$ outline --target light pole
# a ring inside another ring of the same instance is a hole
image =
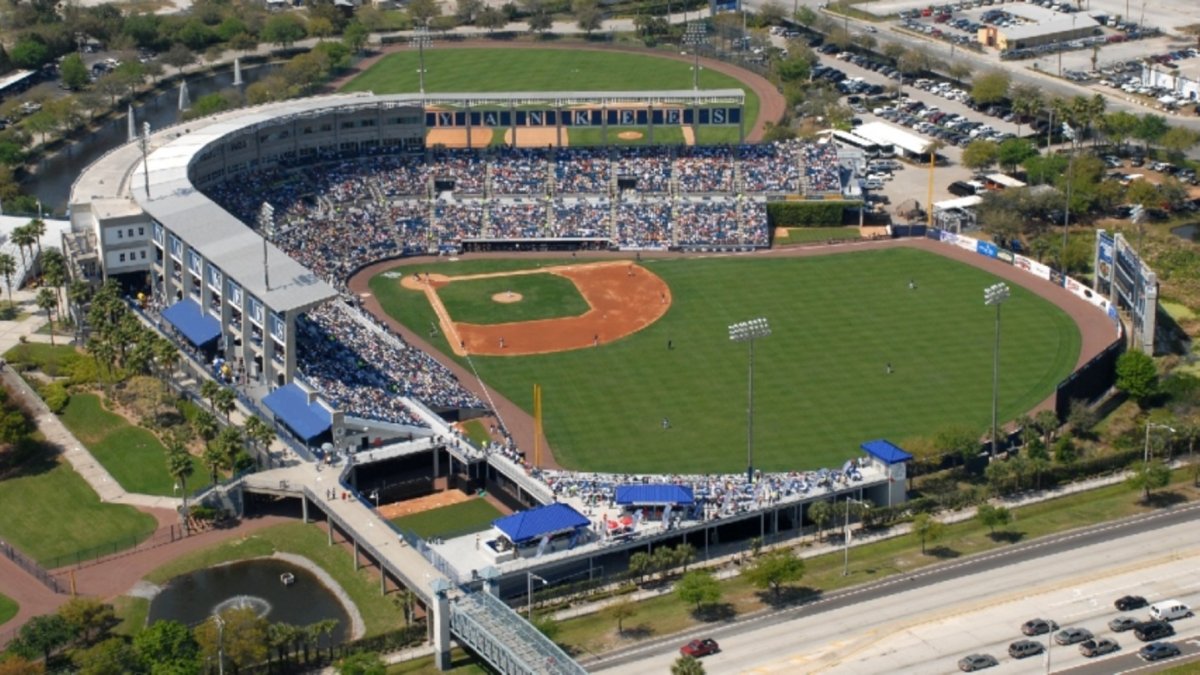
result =
[[[425,73],[424,58],[424,50],[431,45],[431,37],[430,37],[427,24],[422,24],[414,29],[413,33],[410,39],[410,45],[418,48],[419,54],[419,93],[425,95],[425,84],[424,77]]]
[[[767,319],[762,317],[752,319],[729,325],[729,335],[732,342],[748,342],[748,371],[747,444],[747,474],[748,482],[753,482],[753,448],[754,390],[753,386],[754,360],[754,343],[756,339],[769,336],[771,332]]]
[[[1148,421],[1146,425],[1145,435],[1144,456],[1144,472],[1148,466],[1150,455],[1150,446],[1151,430],[1155,428],[1167,430],[1171,434],[1177,433],[1175,429],[1169,425],[1158,423],[1154,423]]]
[[[992,419],[991,430],[991,445],[990,454],[994,456],[998,446],[998,407],[1000,340],[1001,332],[1001,304],[1009,298],[1010,290],[1008,286],[1001,282],[986,288],[984,292],[985,305],[996,307],[995,339],[993,371]]]
[[[527,619],[532,621],[532,591],[533,593],[532,580],[535,578],[541,582],[544,587],[549,582],[544,578],[531,572],[527,572]]]
[[[851,503],[858,504],[869,508],[869,504],[860,500],[847,496],[845,502],[845,518],[843,535],[844,545],[844,559],[843,576],[849,576],[848,562],[850,535],[849,525],[850,509]]]
[[[689,45],[692,50],[694,58],[693,71],[693,89],[698,91],[698,82],[699,66],[698,62],[700,45],[706,41],[707,37],[707,27],[703,21],[692,21],[687,24],[683,38],[684,44]]]

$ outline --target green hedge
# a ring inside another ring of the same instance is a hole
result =
[[[771,227],[822,227],[839,226],[843,224],[844,211],[849,207],[855,206],[859,202],[815,200],[811,201],[779,202],[769,203],[767,207]]]

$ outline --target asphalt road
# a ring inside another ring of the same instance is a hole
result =
[[[693,637],[712,636],[722,642],[726,651],[705,661],[708,672],[739,672],[753,667],[755,672],[775,672],[775,668],[752,664],[786,657],[786,653],[764,647],[781,638],[780,649],[791,649],[803,642],[818,652],[801,657],[806,671],[823,667],[837,670],[836,665],[855,652],[869,651],[884,635],[872,635],[868,628],[873,622],[888,621],[889,612],[898,612],[896,619],[916,614],[916,603],[927,603],[926,613],[935,614],[939,607],[969,600],[980,606],[1014,593],[1013,583],[1020,598],[1025,595],[1021,580],[993,586],[989,580],[1006,568],[1024,565],[1030,569],[1017,578],[1055,588],[1063,582],[1052,580],[1085,568],[1082,556],[1087,556],[1093,571],[1127,563],[1140,554],[1151,555],[1156,548],[1192,545],[1197,541],[1195,519],[1200,510],[1199,502],[1002,548],[993,552],[933,566],[913,574],[897,576],[830,594],[808,604],[752,615],[736,623],[654,641],[584,663],[592,671],[620,668],[627,673],[662,672],[662,665],[672,661],[680,645]],[[927,672],[952,670],[954,659],[927,664]],[[1063,557],[1050,568],[1035,564],[1055,555]],[[1121,542],[1129,548],[1116,559],[1109,554]],[[1013,640],[1019,636],[999,635],[985,639]],[[1170,527],[1169,537],[1155,532]]]

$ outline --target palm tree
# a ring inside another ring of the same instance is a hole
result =
[[[262,452],[270,459],[269,445],[275,439],[276,435],[275,431],[259,417],[251,415],[244,426],[244,430],[247,437],[256,447],[261,447]]]
[[[243,451],[244,445],[244,440],[240,429],[234,426],[226,426],[221,429],[214,442],[214,447],[219,448],[227,456],[229,468],[237,469],[237,459],[239,454]]]
[[[12,298],[12,276],[16,273],[17,269],[14,257],[9,252],[0,253],[0,273],[4,278],[8,292],[10,308],[15,308]]]
[[[66,261],[61,251],[55,247],[51,247],[39,252],[43,283],[55,288],[58,299],[58,306],[56,310],[62,317],[62,297],[61,288],[67,281]]]
[[[1017,137],[1021,136],[1021,125],[1026,117],[1035,118],[1040,115],[1044,104],[1039,90],[1031,86],[1022,85],[1014,88],[1012,99],[1012,106],[1017,126]]]
[[[320,621],[316,624],[319,634],[327,639],[328,653],[329,660],[333,661],[333,646],[332,633],[336,630],[340,622],[336,619],[326,619]]]
[[[87,282],[82,279],[74,279],[67,285],[67,298],[69,305],[74,307],[74,314],[77,338],[81,333],[84,316],[83,307],[87,303],[91,296],[91,287]]]
[[[21,255],[23,269],[28,270],[30,266],[26,259],[26,255],[25,251],[26,247],[30,247],[30,252],[32,256],[32,246],[34,239],[31,233],[26,226],[19,226],[12,231],[11,240],[13,244],[17,245]]]
[[[216,419],[210,412],[201,409],[196,414],[192,421],[192,426],[198,436],[206,442],[215,438],[219,430],[219,427]]]
[[[45,234],[47,229],[44,221],[39,218],[33,218],[23,227],[27,228],[33,239],[33,243],[36,244],[39,258],[42,252],[40,244],[40,240]],[[31,258],[32,256],[32,244],[31,246]]]
[[[169,381],[174,371],[179,359],[179,351],[175,344],[168,339],[160,337],[154,341],[152,349],[154,362],[160,375],[164,381],[164,383]]]
[[[273,623],[268,626],[268,638],[269,646],[275,650],[280,661],[284,663],[288,662],[291,651],[290,646],[294,643],[296,627],[285,622]]]
[[[201,382],[200,392],[201,397],[209,402],[211,407],[215,410],[216,406],[215,399],[217,394],[220,390],[220,386],[214,381],[210,379],[206,379]]]
[[[44,287],[38,291],[35,301],[38,307],[46,312],[50,328],[50,335],[51,345],[54,345],[54,324],[53,311],[57,304],[57,298],[54,292],[49,288]]]
[[[169,437],[166,458],[168,472],[174,478],[182,493],[184,521],[186,527],[187,517],[189,513],[187,499],[188,499],[187,480],[194,472],[194,468],[191,455],[186,451],[186,447],[181,443],[177,443],[175,438]]]
[[[228,457],[224,451],[215,445],[209,445],[205,450],[202,456],[202,460],[209,471],[212,482],[215,484],[219,482],[218,472],[222,470],[228,469]]]
[[[215,410],[222,414],[228,422],[230,420],[230,416],[236,405],[236,394],[232,389],[225,387],[221,387],[212,398],[212,404]]]

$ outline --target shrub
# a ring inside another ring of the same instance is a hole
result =
[[[814,201],[768,203],[768,216],[772,227],[812,227],[839,226],[843,224],[844,209],[856,203],[841,201]]]
[[[69,394],[65,386],[59,382],[53,382],[42,388],[41,395],[49,409],[56,414],[60,414],[65,408],[69,400]]]

